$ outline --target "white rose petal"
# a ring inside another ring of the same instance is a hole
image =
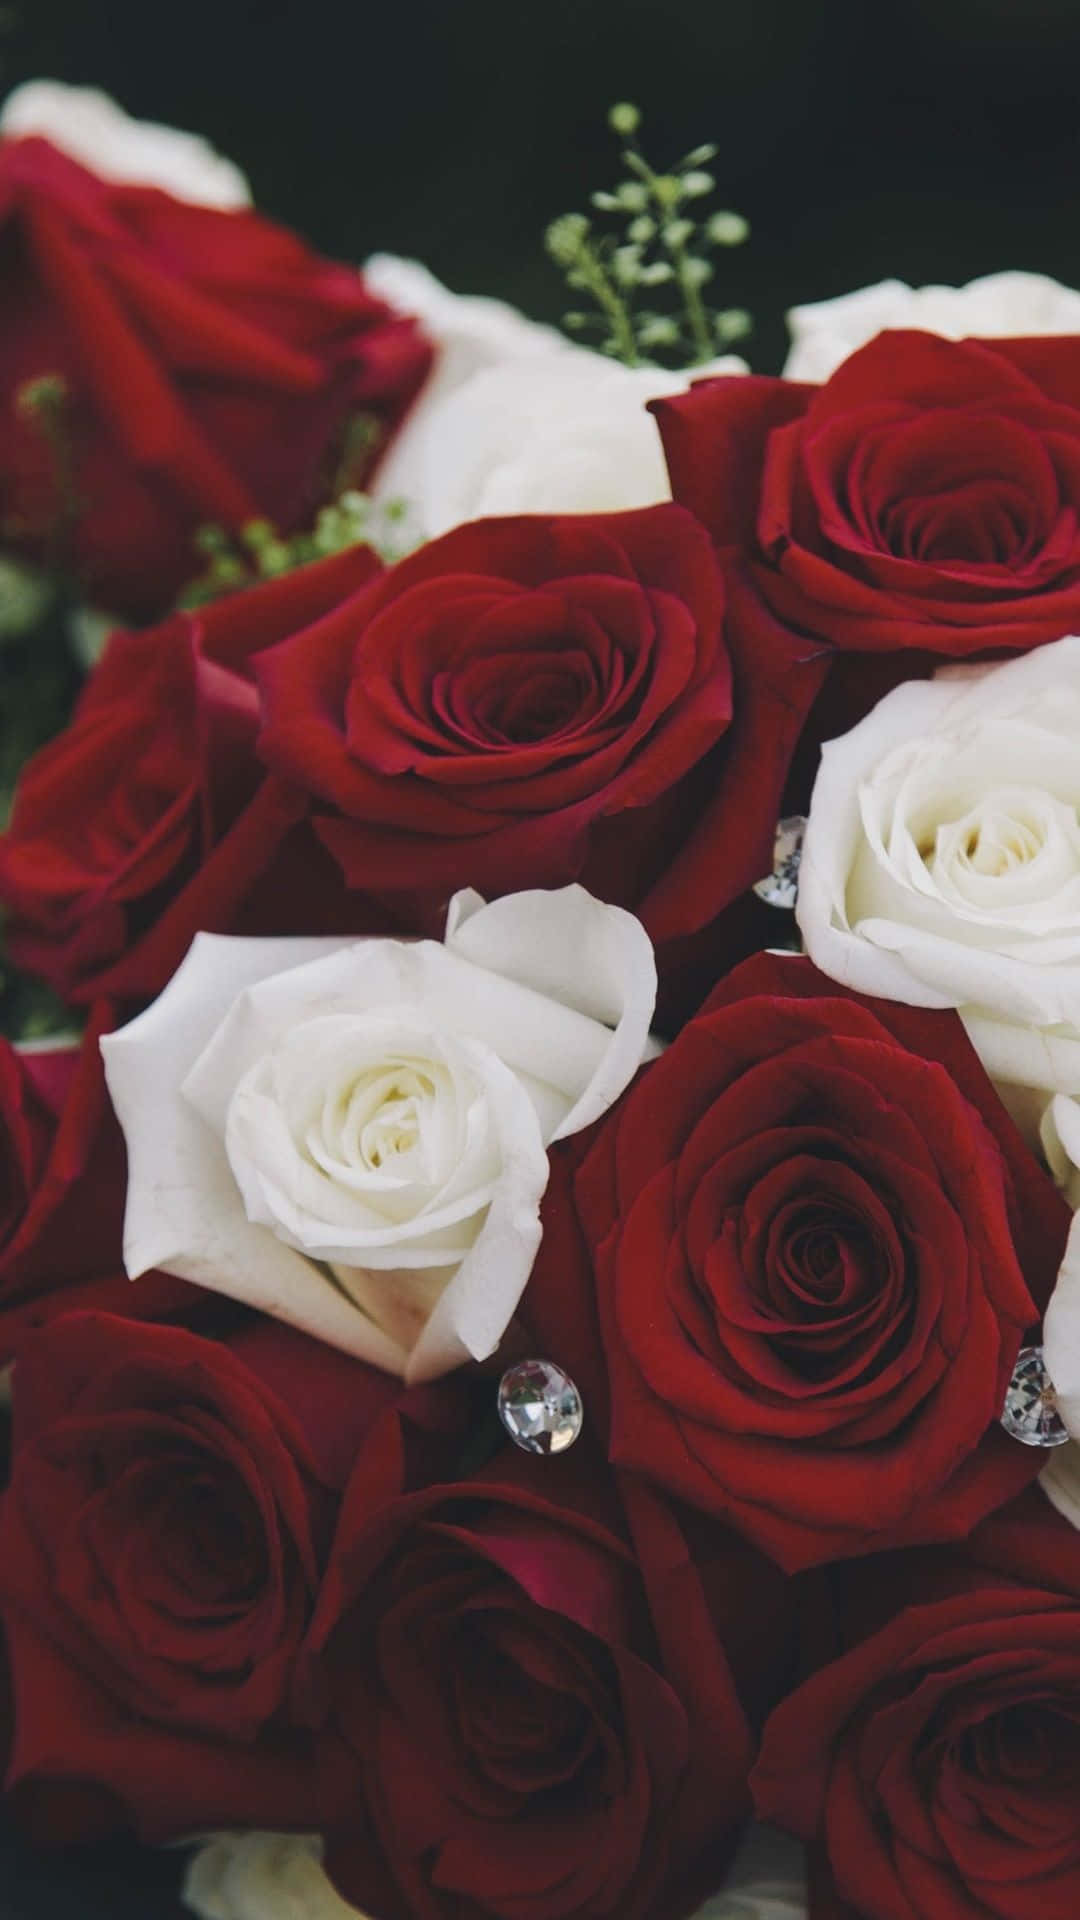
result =
[[[714,1896],[699,1909],[693,1920],[809,1920],[805,1892],[800,1884],[779,1880],[763,1880],[750,1883]]]
[[[655,368],[628,369],[526,319],[498,300],[453,295],[418,264],[377,254],[363,269],[370,288],[401,310],[416,315],[439,350],[435,371],[379,468],[374,488],[377,499],[405,499],[429,538],[473,518],[528,512],[604,511],[643,506],[671,497],[658,429],[645,408],[649,400],[684,391],[692,377]],[[748,371],[741,358],[727,356],[693,370],[692,378]]]
[[[1040,1147],[1049,1170],[1075,1212],[1080,1205],[1080,1102],[1059,1093],[1038,1110],[1037,1127]]]
[[[531,320],[503,300],[482,296],[453,294],[421,263],[386,254],[371,255],[363,267],[364,279],[373,292],[394,307],[417,318],[439,350],[438,364],[429,391],[440,398],[477,372],[511,361],[574,357],[582,351],[555,329]]]
[[[750,1828],[731,1868],[726,1888],[707,1901],[693,1920],[807,1920],[804,1855],[802,1844],[781,1830],[756,1824]]]
[[[957,1008],[992,1079],[1043,1099],[1027,1101],[1034,1120],[1052,1094],[1080,1092],[1080,638],[1068,637],[1011,661],[901,685],[848,734],[826,745],[812,799],[800,871],[797,916],[807,951],[822,971],[857,991],[918,1005]],[[1009,1101],[1018,1113],[1025,1102],[1019,1093]]]
[[[1080,1529],[1080,1442],[1072,1441],[1051,1451],[1039,1476],[1039,1485],[1055,1509],[1075,1528]]]
[[[216,1834],[201,1846],[188,1865],[181,1897],[199,1920],[369,1920],[368,1916],[344,1901],[332,1886],[322,1865],[323,1845],[316,1835],[253,1832]],[[707,1900],[693,1920],[808,1920],[803,1880],[787,1873],[790,1854],[802,1851],[780,1834],[769,1840],[785,1870],[783,1876],[741,1878],[736,1867],[737,1884]],[[755,1844],[764,1830],[756,1829],[751,1837]]]
[[[529,320],[506,302],[487,297],[453,294],[421,263],[379,253],[367,259],[362,272],[369,289],[396,309],[416,318],[437,350],[435,366],[380,465],[372,488],[378,500],[406,500],[416,515],[432,421],[438,419],[443,403],[475,375],[508,363],[546,365],[575,358],[583,352],[554,329]]]
[[[1065,1253],[1052,1296],[1044,1315],[1043,1346],[1046,1367],[1055,1389],[1058,1412],[1074,1440],[1080,1440],[1080,1213],[1073,1218]],[[1059,1473],[1068,1476],[1071,1463],[1067,1461]],[[1073,1447],[1061,1450],[1073,1455]]]
[[[489,906],[471,892],[451,902],[446,942],[245,940],[202,934],[158,1001],[102,1044],[109,1089],[128,1141],[129,1172],[124,1255],[133,1278],[155,1267],[235,1297],[410,1380],[428,1379],[495,1350],[526,1284],[540,1238],[539,1205],[548,1177],[547,1143],[588,1124],[605,1111],[655,1049],[647,1036],[657,987],[652,949],[639,921],[575,888],[509,896]]]
[[[981,277],[963,287],[931,286],[915,289],[898,280],[887,280],[841,297],[795,307],[787,316],[793,343],[784,370],[785,378],[823,383],[855,351],[886,329],[916,329],[955,339],[1080,334],[1080,294],[1040,274],[1012,271]]]
[[[219,1833],[202,1846],[188,1864],[182,1891],[183,1903],[202,1920],[369,1920],[367,1916],[344,1900],[335,1890],[322,1867],[323,1846],[319,1836],[262,1832]]]
[[[131,117],[103,91],[38,79],[21,85],[9,95],[0,114],[0,135],[11,140],[29,136],[42,137],[101,178],[115,183],[159,188],[180,201],[226,211],[249,207],[252,199],[247,179],[233,163],[218,154],[202,136]]]
[[[413,505],[430,538],[464,522],[490,516],[526,513],[603,512],[649,506],[672,496],[658,428],[646,405],[650,400],[684,391],[689,379],[654,368],[629,369],[588,353],[553,363],[504,365],[475,375],[430,411],[423,422],[406,426],[394,464],[379,482],[384,488],[392,482]],[[694,371],[700,375],[746,372],[743,362],[731,358]]]

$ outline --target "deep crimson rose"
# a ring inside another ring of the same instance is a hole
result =
[[[541,1246],[524,1305],[538,1350],[558,1354],[608,1425],[610,1457],[737,1526],[790,1569],[900,1541],[947,1538],[961,1533],[1034,1477],[1039,1455],[1009,1439],[996,1423],[1022,1335],[1050,1294],[1068,1231],[1069,1211],[1008,1120],[956,1017],[847,995],[800,957],[761,955],[740,966],[598,1126],[586,1151],[555,1148]],[[602,1365],[588,1299],[595,1288]]]
[[[977,1533],[965,1563],[942,1554],[887,1556],[865,1562],[851,1580],[845,1616],[846,1650],[783,1701],[768,1724],[753,1782],[759,1813],[803,1835],[827,1863],[814,1915],[859,1920],[1048,1920],[1080,1911],[1080,1538],[1035,1491]]]
[[[782,1685],[784,1609],[776,1573],[726,1530],[679,1516],[640,1482],[618,1489],[585,1440],[559,1461],[529,1460],[509,1449],[469,1480],[387,1500],[384,1479],[362,1460],[349,1490],[313,1633],[315,1699],[352,1747],[365,1778],[366,1809],[330,1836],[329,1869],[347,1898],[387,1920],[681,1920],[720,1881],[743,1814],[752,1735],[735,1685],[760,1702],[762,1682]]]
[[[687,513],[669,504],[622,514],[514,518],[473,522],[429,544],[324,619],[263,655],[258,670],[267,714],[259,748],[271,767],[315,796],[319,831],[351,886],[405,902],[421,923],[440,923],[446,899],[458,886],[474,886],[485,895],[581,880],[595,895],[637,911],[655,940],[700,929],[770,866],[774,824],[788,761],[823,665],[780,628],[760,637],[753,658],[728,653],[722,579],[705,534]]]
[[[343,1483],[364,1437],[402,1398],[400,1383],[273,1321],[255,1320],[224,1345],[176,1328],[146,1327],[109,1315],[75,1313],[22,1340],[15,1361],[12,1478],[0,1510],[0,1608],[10,1639],[16,1699],[16,1737],[8,1781],[28,1822],[54,1842],[123,1819],[151,1841],[220,1825],[322,1827],[356,1799],[355,1766],[333,1733],[311,1735],[289,1723],[288,1700],[297,1653],[308,1625]],[[455,1388],[409,1396],[417,1418],[444,1425],[456,1406]]]
[[[253,213],[192,207],[158,190],[104,182],[38,137],[0,142],[0,288],[4,317],[0,365],[0,501],[5,544],[55,558],[71,507],[79,509],[68,560],[85,591],[100,604],[136,619],[159,614],[198,568],[190,537],[201,522],[237,529],[259,515],[286,529],[309,520],[334,483],[351,422],[362,412],[390,433],[426,376],[431,351],[414,325],[368,293],[357,271],[320,258],[287,232]],[[64,426],[71,467],[65,501],[47,435],[16,399],[29,381],[54,373],[65,382]]]
[[[116,1305],[146,1318],[170,1316],[200,1302],[198,1291],[171,1277],[152,1273],[134,1288],[122,1270],[122,1229],[125,1189],[125,1162],[122,1136],[107,1099],[98,1043],[108,1009],[99,1009],[81,1045],[20,1052],[0,1037],[0,1367],[7,1362],[18,1331],[76,1305]]]
[[[786,625],[845,650],[961,656],[1037,645],[1080,629],[1080,341],[1072,337],[952,342],[919,332],[886,332],[851,356],[821,388],[765,377],[700,383],[681,396],[654,402],[676,496],[701,518],[724,553],[726,570],[742,575],[761,604]]]
[[[305,794],[266,772],[254,753],[259,708],[251,664],[254,653],[314,619],[380,570],[372,552],[358,548],[150,629],[113,636],[69,726],[22,769],[9,830],[0,840],[0,898],[9,910],[8,947],[16,962],[46,978],[63,996],[82,1002],[97,994],[149,998],[161,990],[199,929],[264,933],[361,930],[334,866],[304,824]]]

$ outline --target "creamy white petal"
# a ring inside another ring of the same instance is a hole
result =
[[[1045,276],[1021,271],[1008,271],[981,277],[960,288],[932,285],[916,289],[894,278],[833,299],[797,306],[787,315],[792,344],[784,370],[785,378],[823,383],[849,355],[886,329],[912,328],[956,339],[1080,333],[1080,294]]]
[[[575,1086],[565,1078],[559,1084],[573,1103],[546,1138],[557,1139],[579,1131],[599,1117],[625,1089],[643,1061],[660,1050],[649,1034],[658,987],[653,945],[635,915],[598,901],[579,885],[548,892],[526,891],[486,905],[475,891],[462,891],[450,900],[445,943],[449,951],[579,1013],[585,1019],[610,1032],[607,1047],[580,1055]],[[537,1069],[519,1058],[518,1069],[538,1079]]]
[[[201,1920],[369,1920],[365,1914],[342,1899],[331,1884],[322,1865],[323,1841],[314,1834],[283,1834],[254,1831],[221,1833],[204,1842],[188,1864],[182,1890],[183,1903]]]
[[[1080,1529],[1080,1443],[1073,1439],[1049,1453],[1046,1464],[1039,1475],[1039,1485],[1055,1509],[1075,1528]]]
[[[203,1843],[188,1865],[183,1888],[183,1901],[200,1920],[369,1920],[368,1916],[345,1902],[332,1886],[322,1866],[323,1845],[316,1835],[247,1832],[217,1834]],[[779,1872],[741,1880],[729,1890],[712,1896],[695,1914],[692,1920],[807,1920],[806,1896],[801,1876]],[[802,1850],[779,1834],[776,1838],[777,1868],[787,1868],[790,1853]]]
[[[1073,1439],[1080,1439],[1080,1214],[1074,1216],[1064,1256],[1052,1296],[1044,1315],[1043,1342],[1045,1364],[1056,1389],[1058,1409]]]
[[[463,522],[482,517],[530,512],[602,512],[644,507],[670,498],[670,485],[658,429],[646,406],[649,400],[686,390],[687,377],[652,368],[629,369],[589,353],[568,361],[502,365],[474,375],[432,410],[411,451],[415,460],[408,493],[427,532],[434,537]],[[746,372],[744,362],[731,356],[694,371],[700,376]]]

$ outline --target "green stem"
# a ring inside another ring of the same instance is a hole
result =
[[[688,273],[685,243],[674,245],[665,241],[665,246],[671,258],[684,302],[695,353],[693,364],[701,364],[713,357],[713,343],[709,327],[707,311],[699,288]],[[663,181],[645,159],[636,140],[631,137],[628,143],[637,170],[656,206],[661,236],[677,210],[671,203]]]
[[[708,322],[707,311],[699,288],[687,271],[687,257],[684,245],[669,248],[685,306],[695,351],[694,365],[702,364],[712,359],[714,348]]]
[[[635,367],[640,364],[630,312],[613,285],[592,248],[585,242],[582,246],[576,264],[586,281],[588,289],[609,320],[618,356],[628,366]]]

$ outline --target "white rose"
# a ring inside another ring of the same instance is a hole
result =
[[[39,135],[104,180],[121,184],[156,187],[184,202],[228,211],[251,206],[251,192],[246,178],[232,162],[219,155],[202,136],[131,117],[103,91],[40,79],[21,85],[9,95],[0,114],[0,135],[10,139]]]
[[[630,369],[590,353],[546,363],[516,363],[477,374],[430,411],[418,430],[406,425],[392,474],[402,496],[410,501],[430,538],[464,522],[492,515],[613,511],[648,506],[672,497],[659,431],[646,405],[649,400],[685,391],[689,377],[655,368]],[[694,371],[699,375],[746,372],[743,362],[730,358]]]
[[[730,1870],[725,1889],[712,1897],[695,1916],[693,1920],[807,1920],[805,1881],[805,1856],[802,1844],[792,1836],[776,1828],[757,1823],[749,1828]]]
[[[888,280],[837,298],[790,309],[787,318],[793,343],[784,369],[785,378],[823,383],[855,351],[886,329],[916,329],[955,339],[1080,334],[1080,294],[1040,274],[1012,271],[981,277],[963,287],[933,286],[914,288],[899,280]]]
[[[372,490],[379,501],[406,500],[418,518],[420,471],[432,419],[438,417],[442,404],[473,376],[508,363],[547,364],[576,356],[582,351],[553,328],[533,322],[506,302],[485,296],[456,295],[419,262],[378,253],[367,260],[362,271],[368,288],[398,311],[415,317],[437,350],[434,368],[379,466]]]
[[[1051,1451],[1039,1476],[1039,1486],[1054,1508],[1075,1528],[1080,1530],[1080,1443],[1075,1439]]]
[[[451,901],[445,941],[246,939],[201,935],[158,1001],[102,1044],[108,1085],[128,1143],[128,1185],[124,1258],[132,1278],[156,1267],[229,1295],[415,1382],[494,1352],[526,1284],[540,1236],[539,1205],[548,1177],[547,1143],[589,1125],[619,1096],[646,1055],[657,978],[650,941],[636,918],[575,887],[517,894],[487,906],[472,892]]]
[[[1041,1103],[1038,1115],[1038,1134],[1043,1156],[1052,1175],[1074,1212],[1080,1205],[1080,1102],[1062,1094],[1055,1094],[1048,1103]]]
[[[809,1920],[805,1893],[801,1885],[786,1881],[763,1880],[748,1883],[714,1896],[693,1916],[693,1920]]]
[[[480,516],[528,512],[604,511],[649,505],[671,496],[659,434],[645,403],[686,389],[691,376],[651,367],[628,369],[528,320],[499,301],[453,295],[418,264],[379,255],[364,268],[366,283],[394,306],[417,316],[440,352],[434,372],[380,466],[374,488],[377,499],[406,499],[428,538]],[[748,371],[741,358],[727,356],[691,371],[694,378]]]
[[[808,954],[823,972],[860,992],[922,1006],[957,1008],[989,1073],[1030,1128],[1054,1093],[1080,1094],[1080,638],[1069,637],[1001,665],[942,671],[931,681],[906,683],[892,692],[850,733],[826,745],[812,799],[800,873],[797,916]]]
[[[255,1832],[219,1833],[201,1847],[188,1864],[182,1891],[183,1903],[202,1920],[367,1920],[360,1910],[350,1905],[335,1891],[322,1866],[323,1845],[318,1835]]]
[[[330,1883],[322,1865],[323,1848],[318,1836],[254,1832],[219,1834],[204,1844],[189,1863],[183,1889],[183,1902],[202,1920],[369,1920],[367,1916],[343,1900]],[[755,1880],[709,1899],[693,1920],[807,1920],[806,1900],[801,1884],[786,1880]]]

